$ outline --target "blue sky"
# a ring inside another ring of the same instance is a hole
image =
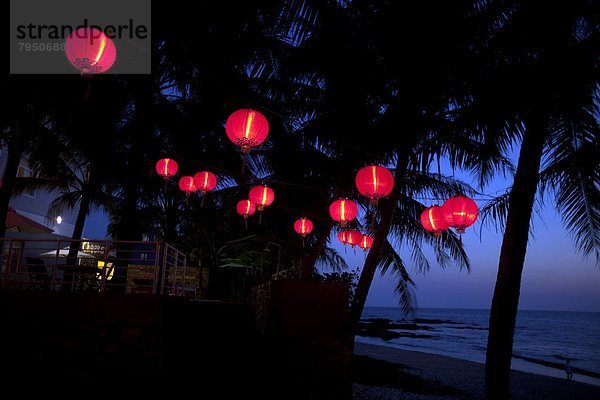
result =
[[[523,274],[519,308],[525,310],[600,311],[600,268],[595,267],[595,260],[592,256],[586,261],[576,252],[572,241],[564,227],[552,201],[547,197],[545,206],[533,216],[533,235],[530,239]],[[481,221],[477,221],[463,236],[463,242],[471,262],[472,272],[459,271],[458,267],[443,269],[431,258],[432,269],[428,272],[420,273],[414,269],[410,271],[417,286],[416,294],[419,307],[462,308],[490,308],[496,277],[503,232],[497,233],[493,227],[484,226],[479,237]],[[377,275],[371,288],[366,306],[398,306],[398,297],[394,292],[394,277]],[[499,175],[482,191],[488,194],[498,195],[512,184],[512,176],[506,177]],[[352,269],[362,265],[364,258],[360,253],[356,258],[351,250],[345,256]],[[454,176],[476,187],[471,176],[463,171],[454,171]],[[447,163],[442,163],[442,174],[453,173]],[[514,162],[518,155],[514,150],[510,157]],[[480,207],[485,203],[478,200]],[[404,262],[410,263],[407,257]]]

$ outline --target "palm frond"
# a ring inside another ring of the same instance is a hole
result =
[[[564,118],[555,124],[551,146],[552,150],[548,157],[540,176],[542,190],[552,191],[555,195],[557,209],[574,240],[575,246],[587,257],[593,254],[596,260],[596,265],[600,265],[600,162],[600,127],[591,109],[584,109],[579,112],[576,118]]]
[[[414,291],[416,287],[414,282],[410,276],[402,259],[390,242],[386,240],[382,250],[382,255],[377,266],[382,276],[389,273],[396,277],[396,286],[395,290],[398,294],[400,298],[400,305],[406,314],[413,314],[417,306],[415,293]]]

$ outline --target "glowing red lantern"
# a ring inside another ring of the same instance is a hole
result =
[[[301,218],[297,220],[296,220],[294,224],[294,230],[304,238],[313,231],[313,224],[311,220],[306,218]]]
[[[442,207],[442,211],[443,217],[447,225],[456,229],[459,234],[464,233],[465,229],[474,224],[478,217],[478,206],[471,198],[459,195],[451,198],[445,201]]]
[[[168,158],[160,159],[156,164],[155,168],[157,173],[161,176],[167,180],[172,177],[177,173],[178,169],[178,165],[176,161]]]
[[[216,187],[217,183],[217,179],[215,175],[211,172],[207,171],[202,171],[195,174],[193,178],[194,179],[194,183],[197,189],[201,191],[201,196],[212,190]]]
[[[355,202],[351,200],[347,199],[338,199],[331,204],[329,209],[331,217],[336,221],[341,223],[342,226],[344,226],[350,221],[354,220],[358,213],[358,208]]]
[[[264,185],[259,185],[261,186],[256,186],[251,189],[249,193],[249,198],[257,207],[259,211],[263,211],[264,207],[268,206],[273,203],[275,197],[274,190]]]
[[[356,230],[343,230],[338,233],[338,238],[341,242],[345,244],[349,244],[353,247],[360,243],[362,237],[362,233],[360,231]]]
[[[436,205],[429,207],[423,211],[420,218],[422,226],[428,231],[433,233],[437,237],[441,235],[441,232],[447,230],[449,227],[444,218],[442,207]]]
[[[358,191],[364,196],[371,199],[371,204],[377,204],[378,199],[388,196],[392,191],[394,184],[394,179],[392,173],[386,168],[376,165],[370,165],[359,170],[356,176],[355,181]]]
[[[187,197],[189,197],[190,193],[195,192],[197,189],[194,183],[194,178],[190,176],[184,176],[180,178],[179,182],[179,186],[181,190],[185,192]]]
[[[256,147],[264,142],[268,136],[269,128],[268,122],[265,116],[258,111],[249,109],[241,109],[236,111],[230,115],[226,123],[226,132],[229,139],[235,144],[240,147],[243,153],[249,153],[252,147]]]
[[[116,59],[116,48],[112,40],[103,32],[97,28],[87,27],[80,27],[71,33],[71,35],[66,39],[65,52],[69,62],[83,74],[88,75],[107,72],[112,66]]]
[[[371,248],[374,240],[371,236],[367,235],[362,235],[362,237],[359,243],[359,247],[363,249],[365,252]]]
[[[242,216],[246,219],[250,216],[254,214],[256,211],[256,207],[254,203],[253,203],[249,200],[241,200],[237,203],[236,208],[236,210],[238,214]]]

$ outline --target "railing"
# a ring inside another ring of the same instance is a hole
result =
[[[148,293],[181,296],[197,299],[200,284],[200,273],[197,268],[188,268],[185,254],[165,242],[93,240],[66,240],[22,239],[5,238],[0,240],[2,244],[0,283],[1,288],[81,292]]]

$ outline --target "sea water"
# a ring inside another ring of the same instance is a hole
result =
[[[585,375],[579,374],[575,370],[575,380],[600,385],[600,313],[583,312],[531,311],[523,310],[518,312],[514,339],[512,369],[564,378],[566,373],[562,369],[566,358],[570,358],[572,367],[591,372]],[[446,309],[420,308],[412,318],[406,318],[400,308],[376,307],[366,307],[362,316],[363,320],[371,318],[386,318],[394,322],[415,319],[418,326],[424,328],[416,330],[392,329],[396,332],[409,334],[418,334],[419,337],[403,337],[389,340],[358,336],[356,341],[442,355],[484,363],[488,332],[489,310],[467,309]]]

